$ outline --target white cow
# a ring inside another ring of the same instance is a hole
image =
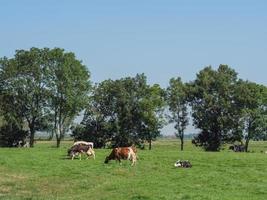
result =
[[[73,145],[74,146],[80,144],[88,145],[91,146],[92,150],[94,146],[93,142],[80,141],[76,141]]]

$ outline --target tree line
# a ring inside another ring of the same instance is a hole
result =
[[[217,70],[209,66],[203,68],[196,76],[195,80],[188,82],[183,82],[179,76],[170,79],[168,87],[163,89],[157,84],[149,85],[145,74],[138,74],[134,77],[126,77],[116,80],[107,80],[94,84],[90,81],[90,73],[86,66],[76,58],[74,53],[58,48],[51,49],[47,48],[32,48],[28,50],[17,50],[12,58],[4,57],[0,59],[0,146],[10,146],[17,141],[29,138],[31,147],[33,147],[36,131],[44,131],[51,132],[51,138],[55,137],[57,148],[66,133],[70,130],[75,140],[85,140],[94,142],[96,147],[138,145],[143,147],[147,141],[151,150],[151,142],[158,137],[163,126],[169,123],[174,123],[175,134],[181,141],[181,150],[183,150],[184,138],[184,133],[189,123],[190,115],[194,126],[199,132],[192,142],[208,151],[218,151],[224,143],[239,142],[244,143],[247,151],[250,139],[265,139],[267,134],[267,90],[266,86],[238,78],[238,72],[226,65],[220,65]],[[75,124],[74,120],[82,112],[84,116],[80,124]]]

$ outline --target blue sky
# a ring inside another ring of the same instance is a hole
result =
[[[193,80],[197,72],[205,66],[210,65],[217,68],[219,64],[227,64],[236,70],[241,78],[267,85],[267,1],[263,0],[151,0],[74,0],[47,0],[43,1],[31,0],[0,0],[0,57],[5,56],[9,57],[13,56],[16,49],[28,49],[32,47],[60,47],[73,52],[90,70],[93,82],[99,82],[108,78],[115,79],[127,76],[133,76],[137,73],[146,73],[149,83],[158,83],[165,88],[170,78],[180,76],[186,81]]]

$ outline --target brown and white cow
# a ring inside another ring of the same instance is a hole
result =
[[[121,162],[121,159],[128,160],[132,161],[132,166],[136,163],[137,157],[136,152],[137,154],[137,151],[135,147],[131,146],[132,147],[118,147],[113,149],[109,156],[107,156],[104,163],[108,163],[110,159],[111,160],[119,160],[117,161]]]
[[[73,160],[75,156],[79,156],[80,161],[81,159],[82,154],[86,154],[88,156],[87,158],[88,160],[89,156],[93,156],[94,160],[95,158],[95,153],[91,145],[81,144],[75,144],[77,145],[73,145],[68,151],[68,154],[72,159]]]

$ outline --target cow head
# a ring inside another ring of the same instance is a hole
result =
[[[66,155],[70,156],[72,151],[72,149],[68,149],[68,153],[67,151],[68,154]]]
[[[109,156],[107,156],[104,162],[106,165],[108,163],[110,159],[109,160]]]
[[[232,146],[229,146],[229,150],[233,150],[233,152],[235,148],[234,145],[230,145]]]
[[[181,167],[182,165],[181,161],[179,160],[175,162],[174,166],[177,167]]]

